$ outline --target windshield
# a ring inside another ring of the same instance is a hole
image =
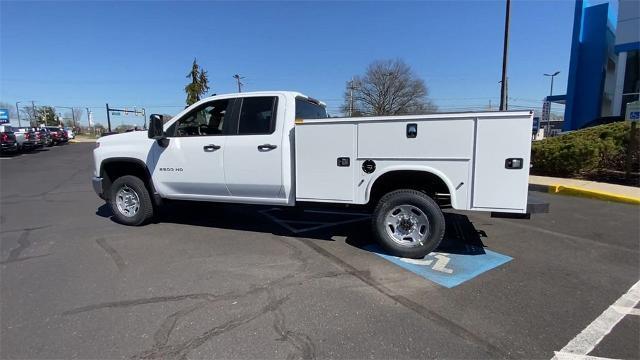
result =
[[[327,118],[326,108],[322,105],[311,102],[307,100],[298,98],[296,101],[296,112],[295,119],[316,119]]]

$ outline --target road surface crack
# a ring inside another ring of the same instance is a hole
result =
[[[106,239],[102,238],[97,238],[96,242],[111,258],[120,272],[126,267],[126,263],[120,255],[112,246],[108,244]]]

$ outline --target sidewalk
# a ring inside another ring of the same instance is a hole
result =
[[[530,190],[584,197],[594,198],[603,200],[636,204],[640,205],[640,188],[635,187],[611,184],[585,180],[559,178],[536,176],[531,175],[529,178],[529,186]]]
[[[97,139],[95,138],[79,137],[75,137],[77,138],[71,139],[68,141],[71,143],[87,143],[96,142]]]

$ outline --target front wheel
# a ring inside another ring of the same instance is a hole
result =
[[[113,212],[116,221],[122,224],[136,226],[144,224],[152,218],[153,214],[153,205],[148,191],[144,183],[140,178],[129,175],[117,178],[112,184],[109,198],[109,202]]]
[[[422,258],[437,248],[443,238],[445,229],[445,220],[442,211],[433,199],[421,192],[409,189],[402,189],[388,193],[381,198],[374,211],[372,224],[374,233],[380,245],[392,255],[408,258]]]

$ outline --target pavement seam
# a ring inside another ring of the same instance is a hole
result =
[[[123,271],[126,266],[126,263],[122,257],[112,246],[108,244],[107,240],[104,238],[99,238],[94,241],[107,253],[111,259],[112,259],[119,271]]]
[[[395,294],[389,289],[371,277],[370,275],[357,270],[356,268],[314,243],[305,239],[296,237],[297,240],[327,259],[337,266],[392,300],[401,305],[413,311],[422,317],[435,323],[441,326],[453,334],[475,345],[480,345],[495,358],[509,358],[509,354],[495,345],[475,334],[469,330],[444,317],[436,312],[429,309],[413,301],[402,295]]]
[[[521,223],[514,221],[509,221],[504,219],[496,218],[492,218],[492,220],[498,222],[520,228],[534,231],[550,235],[567,240],[571,240],[581,242],[587,242],[593,245],[614,249],[619,251],[628,252],[640,253],[640,251],[613,244],[609,244],[586,238],[567,234],[545,229],[538,227]]]

